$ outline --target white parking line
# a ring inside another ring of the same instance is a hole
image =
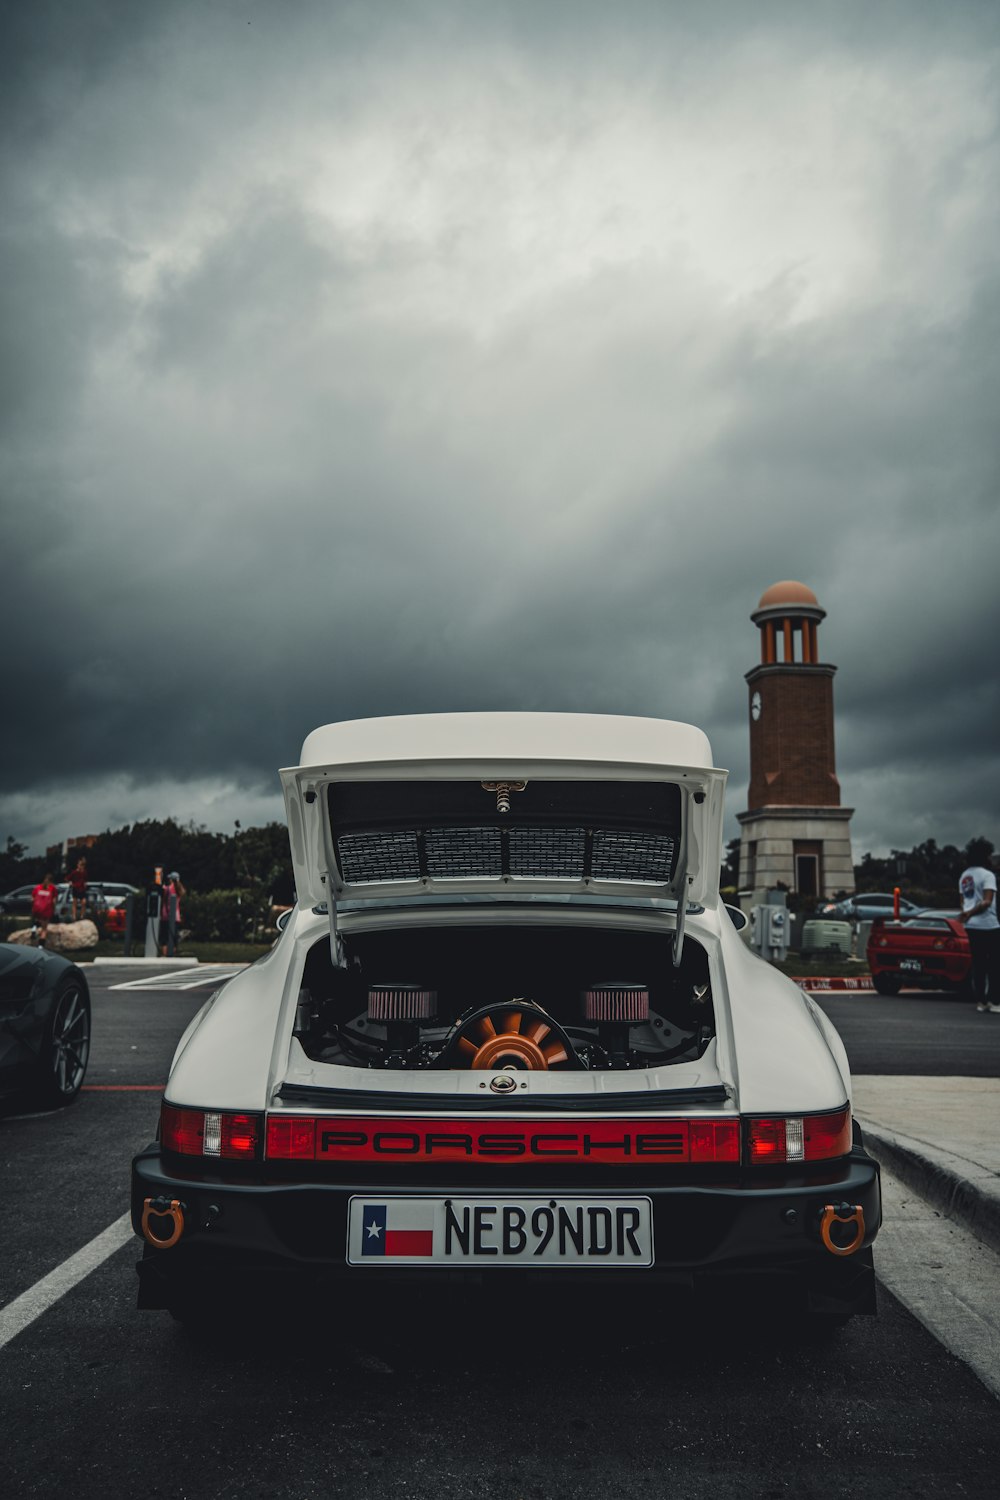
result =
[[[126,1213],[81,1249],[0,1311],[0,1348],[2,1348],[76,1285],[133,1237],[130,1214]]]
[[[109,986],[109,990],[118,991],[167,990],[189,990],[210,984],[217,985],[244,969],[247,964],[201,966],[196,970],[186,969],[129,980]]]

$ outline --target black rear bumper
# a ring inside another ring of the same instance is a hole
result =
[[[522,1283],[558,1277],[561,1283],[669,1285],[697,1289],[726,1280],[756,1276],[794,1283],[815,1307],[828,1311],[874,1312],[874,1281],[870,1248],[882,1220],[878,1166],[857,1142],[849,1157],[803,1169],[675,1169],[581,1173],[579,1169],[546,1170],[544,1178],[507,1168],[467,1175],[454,1170],[394,1172],[388,1180],[368,1169],[307,1178],[301,1169],[240,1168],[224,1172],[162,1155],[158,1146],[149,1146],[132,1164],[132,1221],[138,1235],[146,1201],[181,1203],[184,1231],[169,1250],[145,1244],[139,1267],[141,1307],[170,1307],[188,1295],[248,1287],[258,1296],[269,1288],[318,1286],[331,1282],[372,1287],[372,1269],[346,1264],[348,1202],[352,1196],[490,1197],[496,1195],[648,1196],[652,1203],[656,1262],[651,1268],[493,1268],[488,1266],[380,1268],[376,1280],[490,1283],[505,1279]],[[835,1256],[823,1243],[819,1226],[827,1204],[861,1206],[866,1232],[855,1253]],[[167,1221],[155,1220],[157,1234]]]

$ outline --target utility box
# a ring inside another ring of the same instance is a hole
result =
[[[787,957],[789,929],[789,913],[783,904],[766,904],[754,906],[751,911],[751,947],[764,959],[782,961]]]
[[[852,928],[849,922],[819,919],[811,919],[803,925],[800,951],[804,957],[822,953],[839,955],[850,958],[852,950]]]

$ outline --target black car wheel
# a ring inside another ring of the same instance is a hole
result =
[[[86,1072],[90,1049],[91,1017],[89,998],[82,984],[72,977],[66,977],[58,988],[53,1012],[46,1030],[46,1040],[40,1062],[37,1095],[40,1103],[54,1107],[71,1103],[78,1094]]]
[[[897,975],[883,972],[873,974],[873,983],[877,992],[883,995],[892,996],[898,995],[901,987],[901,981]]]

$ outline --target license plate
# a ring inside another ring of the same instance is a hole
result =
[[[914,972],[922,972],[922,965],[921,961],[911,958],[905,958],[899,961],[899,967],[901,971]]]
[[[351,1265],[372,1267],[410,1265],[648,1267],[653,1264],[652,1210],[650,1198],[568,1198],[499,1196],[443,1199],[368,1196],[351,1198],[349,1203],[347,1261]]]

